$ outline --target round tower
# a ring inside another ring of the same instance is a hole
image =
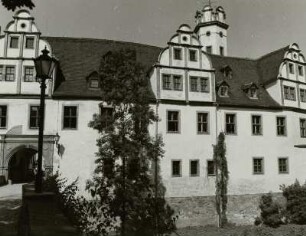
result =
[[[226,15],[224,10],[220,5],[214,9],[209,4],[203,7],[202,11],[197,13],[196,18],[196,26],[194,32],[197,34],[203,48],[207,53],[219,55],[223,56],[227,56],[227,30],[229,26],[226,23]]]

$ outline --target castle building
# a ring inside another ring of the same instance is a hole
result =
[[[306,163],[304,146],[306,135],[306,94],[305,59],[298,45],[294,43],[256,59],[230,57],[227,53],[227,33],[226,14],[222,7],[205,6],[202,10],[197,12],[195,29],[183,23],[163,49],[146,45],[108,40],[52,37],[43,37],[29,12],[23,9],[17,12],[0,37],[0,175],[13,182],[21,182],[32,181],[37,149],[38,129],[39,84],[35,79],[35,72],[33,60],[46,47],[59,62],[47,87],[43,157],[44,171],[51,172],[58,170],[71,181],[78,177],[82,190],[86,180],[90,178],[95,166],[95,159],[97,132],[87,126],[94,113],[107,112],[101,108],[98,74],[101,57],[111,50],[130,49],[135,50],[137,60],[147,68],[152,91],[152,105],[161,120],[149,128],[152,135],[161,134],[165,145],[165,155],[161,162],[161,175],[167,190],[167,198],[179,213],[179,226],[211,224],[216,222],[214,205],[215,183],[215,167],[213,159],[213,146],[217,141],[218,134],[224,131],[229,171],[229,220],[234,223],[252,223],[257,213],[258,198],[263,192],[278,192],[281,184],[291,185],[296,179],[304,182]]]

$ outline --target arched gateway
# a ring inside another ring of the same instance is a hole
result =
[[[26,182],[30,182],[34,180],[34,170],[37,158],[38,142],[38,135],[19,135],[7,134],[5,135],[0,135],[0,155],[1,159],[0,164],[0,175],[4,176],[6,180],[10,180],[14,183]],[[47,174],[52,173],[53,167],[53,162],[55,135],[44,135],[43,152],[43,168]]]

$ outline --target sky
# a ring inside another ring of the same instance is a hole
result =
[[[162,47],[166,47],[168,41],[182,23],[186,23],[193,27],[195,26],[194,17],[196,11],[201,9],[209,2],[205,0],[33,0],[36,6],[31,12],[38,27],[44,36],[51,36],[107,39],[140,43]],[[225,10],[229,26],[228,33],[228,56],[234,56],[252,58],[257,58],[292,43],[298,43],[300,49],[306,53],[306,0],[211,0],[213,6],[222,6]],[[8,22],[12,20],[13,13],[0,5],[0,17],[1,35]]]

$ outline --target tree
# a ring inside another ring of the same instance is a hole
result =
[[[227,162],[226,156],[226,152],[225,137],[224,133],[220,133],[218,137],[218,141],[216,146],[214,146],[214,160],[216,167],[216,209],[219,217],[218,221],[219,223],[219,227],[223,227],[227,222],[227,218],[226,214],[228,198],[227,197],[228,180],[229,178]]]
[[[26,7],[32,9],[33,9],[34,6],[35,8],[34,2],[33,4],[32,0],[1,0],[3,6],[9,10],[15,11],[16,8]]]
[[[175,225],[173,216],[174,212],[166,202],[164,197],[165,189],[160,180],[158,164],[158,158],[163,156],[162,142],[159,137],[152,138],[149,133],[148,128],[151,123],[158,121],[150,105],[150,85],[143,66],[136,61],[136,51],[127,50],[108,53],[101,59],[100,76],[101,97],[103,102],[102,108],[108,106],[112,106],[112,116],[109,112],[95,115],[89,126],[97,130],[101,135],[97,142],[99,150],[97,154],[95,174],[93,180],[88,183],[87,188],[94,199],[98,199],[100,205],[107,204],[103,214],[108,225],[121,231],[121,235],[156,235],[173,232]],[[119,218],[120,225],[115,225]]]

